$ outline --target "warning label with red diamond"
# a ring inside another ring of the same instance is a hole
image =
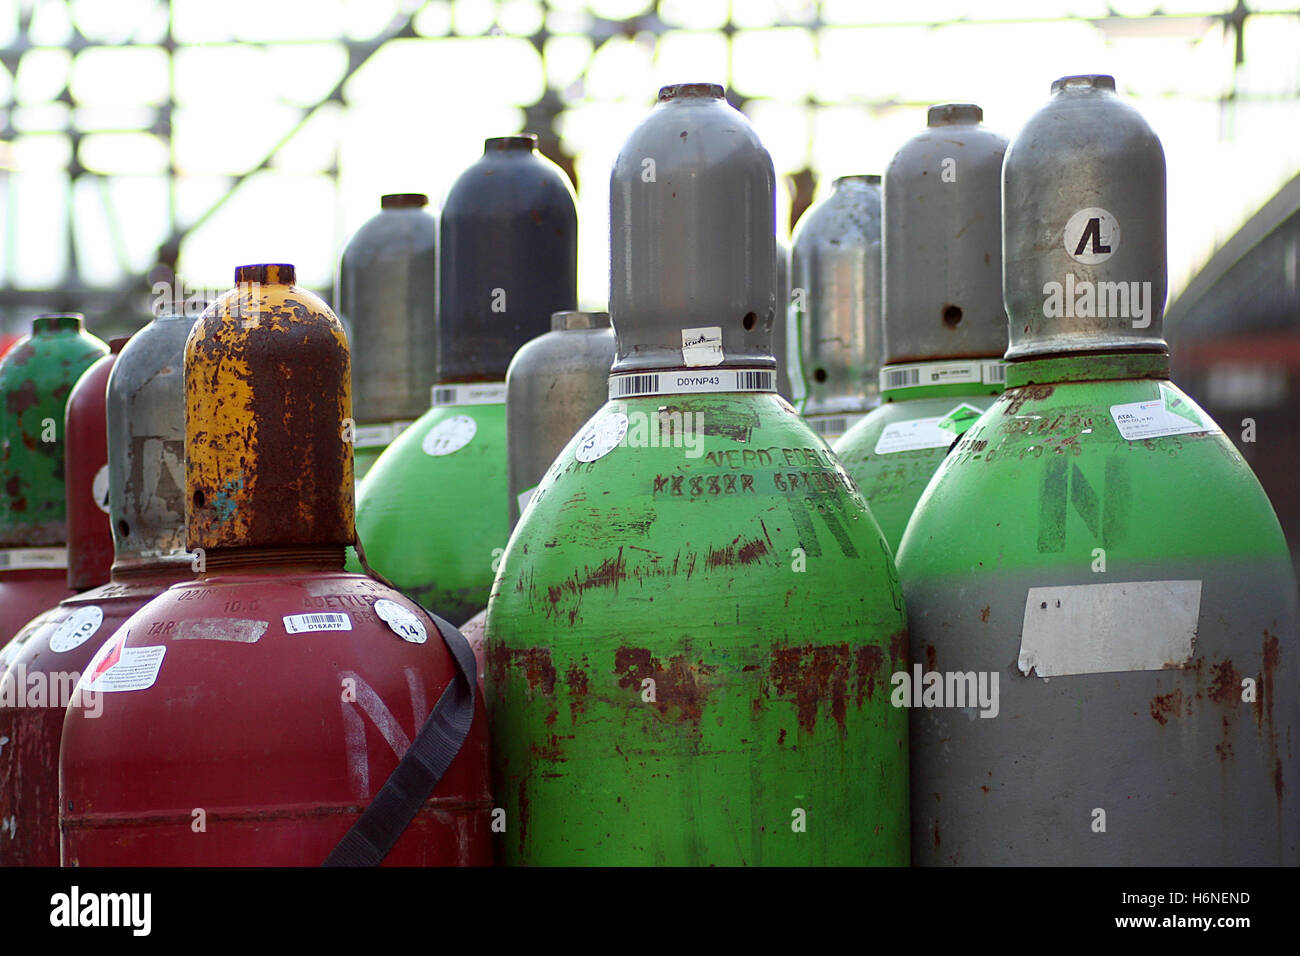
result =
[[[155,683],[167,648],[163,645],[136,647],[125,647],[129,632],[124,630],[105,644],[93,657],[80,683],[82,691],[107,692],[117,692],[149,689]]]

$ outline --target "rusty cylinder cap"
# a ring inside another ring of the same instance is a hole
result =
[[[352,419],[350,357],[343,325],[321,297],[293,284],[294,266],[276,263],[241,266],[236,271],[236,288],[224,294],[199,317],[189,334],[183,362],[186,405],[185,465],[188,545],[208,549],[341,548],[355,541],[353,459],[344,426]]]
[[[388,194],[381,196],[381,209],[385,210],[394,209],[404,209],[421,208],[427,205],[429,201],[427,195],[419,193],[399,193],[395,194]]]
[[[1055,95],[1062,92],[1079,92],[1097,89],[1115,92],[1116,88],[1114,77],[1110,75],[1100,74],[1062,76],[1051,83],[1051,94]]]
[[[281,285],[292,286],[296,283],[296,270],[292,264],[275,263],[277,264],[257,264],[238,266],[235,271],[235,285],[250,284]]]
[[[931,106],[927,113],[927,127],[936,127],[954,125],[975,125],[981,123],[983,118],[983,112],[981,107],[975,104],[965,103],[954,103]]]
[[[724,87],[720,84],[703,82],[666,85],[658,91],[658,102],[667,102],[675,99],[698,98],[722,99],[725,95]]]
[[[593,312],[577,310],[555,311],[551,317],[551,331],[560,331],[578,329],[600,329],[612,327],[608,311]]]
[[[535,134],[525,133],[513,135],[487,138],[484,142],[484,153],[486,154],[494,150],[499,151],[521,150],[530,151],[537,149],[538,138]]]
[[[78,332],[82,330],[84,323],[84,316],[79,313],[53,313],[39,315],[33,318],[32,325],[32,334],[49,334],[61,331],[71,331]]]

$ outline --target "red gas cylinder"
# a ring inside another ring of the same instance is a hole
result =
[[[208,308],[196,324],[185,350],[187,538],[201,572],[195,581],[175,585],[128,619],[91,659],[67,712],[60,758],[61,860],[66,865],[313,865],[323,862],[382,788],[444,692],[470,693],[444,637],[414,602],[369,577],[343,572],[344,550],[355,541],[352,460],[343,425],[351,415],[349,355],[341,324],[320,298],[294,285],[291,265],[261,265],[236,270],[237,287]],[[383,862],[416,865],[491,863],[487,736],[481,697],[474,695],[474,719],[454,760]]]
[[[0,751],[0,819],[10,820],[8,839],[0,839],[0,865],[59,865],[58,759],[65,709],[92,655],[123,621],[173,583],[193,576],[190,555],[185,551],[183,450],[184,430],[183,349],[192,320],[168,315],[152,322],[129,340],[112,340],[120,355],[103,357],[82,376],[68,401],[68,497],[69,583],[74,584],[71,569],[90,567],[81,550],[96,547],[98,525],[108,534],[110,520],[97,503],[111,500],[118,530],[110,536],[111,582],[68,598],[24,629],[14,641],[15,656],[0,686],[0,739],[9,738]],[[103,488],[90,497],[91,482],[84,480],[105,448],[111,447]]]
[[[108,350],[102,341],[84,332],[80,314],[37,315],[30,335],[22,337],[0,360],[0,649],[36,615],[52,607],[69,594],[67,583],[64,414],[69,392],[80,374]]]
[[[97,587],[108,582],[113,558],[113,541],[110,528],[108,495],[109,487],[105,396],[109,375],[127,339],[123,337],[109,340],[110,354],[100,358],[79,378],[68,398],[65,433],[67,438],[65,470],[68,532],[68,586],[75,592]]]

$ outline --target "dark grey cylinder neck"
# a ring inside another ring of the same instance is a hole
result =
[[[435,383],[437,356],[436,325],[437,219],[426,211],[427,197],[422,194],[392,194],[381,197],[381,211],[362,225],[349,241],[340,260],[335,297],[338,314],[348,327],[352,362],[354,416],[360,424],[418,418],[428,407],[430,390]]]
[[[1070,352],[1167,351],[1162,326],[1167,287],[1166,174],[1162,144],[1141,115],[1117,96],[1112,76],[1086,74],[1055,80],[1049,101],[1029,120],[1007,152],[1003,175],[1004,213],[1004,295],[1011,328],[1007,359],[1024,359]]]
[[[972,104],[956,103],[930,107],[927,128],[906,142],[887,166],[883,188],[883,357],[885,364],[1001,356],[1006,349],[1007,327],[1002,301],[1000,176],[1007,139],[981,125],[982,109]]]
[[[792,260],[792,281],[795,292],[791,313],[799,321],[800,361],[807,399],[803,408],[804,415],[866,412],[877,403],[881,328],[881,203],[880,176],[854,175],[836,178],[831,195],[804,213],[795,230]]]
[[[576,308],[577,224],[575,197],[566,173],[536,150],[537,137],[529,134],[487,138],[483,156],[459,176],[446,197],[440,216],[438,258],[437,383],[501,382],[517,348],[549,330],[552,312]]]
[[[740,367],[776,369],[771,340],[777,304],[774,172],[771,158],[745,116],[726,103],[721,85],[691,83],[663,87],[656,106],[622,146],[611,175],[611,314],[618,345],[614,373],[648,369]]]

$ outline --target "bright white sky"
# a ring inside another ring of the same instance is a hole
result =
[[[811,164],[826,187],[839,174],[881,172],[898,145],[923,127],[929,103],[971,100],[984,107],[986,124],[1010,136],[1047,98],[1052,79],[1070,73],[1109,73],[1163,139],[1169,170],[1170,289],[1173,294],[1234,230],[1300,168],[1300,17],[1252,16],[1245,34],[1246,65],[1235,74],[1239,101],[1225,108],[1217,101],[1233,84],[1233,42],[1213,15],[1234,7],[1234,0],[912,0],[905,4],[834,0],[822,4],[825,29],[767,28],[778,20],[797,22],[812,5],[801,0],[745,0],[731,4],[739,29],[730,46],[718,28],[727,20],[728,0],[663,0],[659,13],[673,29],[656,44],[649,33],[610,40],[593,54],[591,13],[618,19],[647,10],[649,0],[551,0],[548,14],[537,0],[221,0],[176,0],[175,112],[172,150],[181,177],[169,196],[167,143],[148,131],[168,92],[169,60],[159,45],[166,27],[166,4],[150,0],[0,0],[0,47],[16,42],[18,8],[34,9],[33,41],[13,72],[0,65],[0,109],[9,108],[8,181],[0,196],[6,238],[0,253],[3,283],[28,288],[58,286],[67,268],[65,223],[71,119],[85,132],[78,159],[105,178],[85,177],[71,194],[82,273],[94,284],[115,284],[127,270],[146,272],[167,229],[169,202],[190,222],[230,189],[231,176],[257,166],[308,109],[312,115],[265,170],[254,175],[182,248],[181,271],[192,286],[225,288],[239,262],[292,261],[304,284],[327,290],[345,240],[377,210],[381,193],[422,190],[438,202],[459,171],[481,153],[483,138],[521,130],[524,106],[539,98],[548,77],[568,104],[560,129],[579,172],[580,299],[590,309],[606,303],[608,173],[617,150],[665,82],[726,80],[728,65],[781,176]],[[345,72],[347,59],[338,37],[375,38],[400,12],[414,10],[421,38],[386,44],[345,84],[345,105],[315,106]],[[1052,21],[1064,15],[1104,19],[1108,8],[1128,17],[1155,10],[1187,16],[1161,23]],[[70,8],[82,33],[93,41],[140,45],[68,53]],[[524,39],[544,22],[551,34],[543,57]],[[1252,10],[1295,8],[1295,0],[1251,0]],[[778,189],[778,222],[788,223],[789,195]],[[963,18],[1019,22],[926,25]],[[338,162],[339,192],[323,172]],[[451,26],[466,38],[444,38]]]

